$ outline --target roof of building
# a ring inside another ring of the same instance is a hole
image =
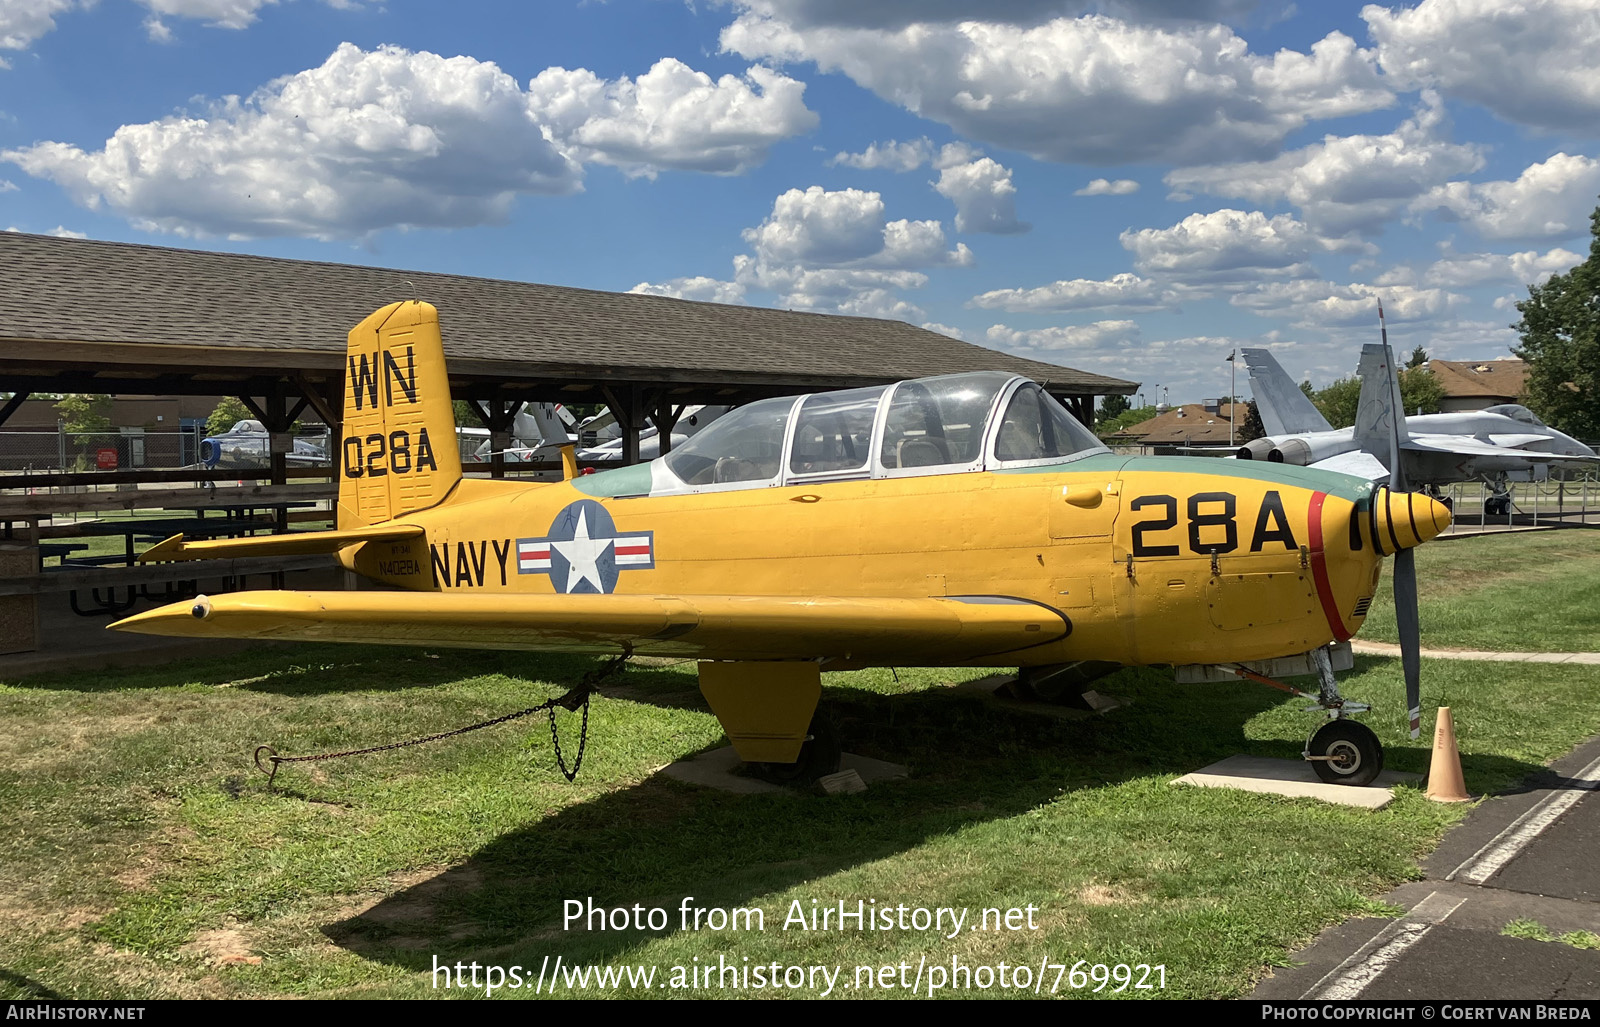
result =
[[[1216,412],[1208,412],[1204,404],[1186,404],[1174,407],[1154,417],[1124,429],[1112,438],[1136,442],[1145,445],[1227,445],[1230,441],[1230,415],[1236,418],[1234,436],[1243,429],[1247,415],[1248,405],[1244,403],[1221,403]]]
[[[415,296],[438,306],[453,380],[477,375],[488,381],[708,382],[802,391],[974,370],[1005,370],[1045,382],[1056,395],[1128,394],[1137,383],[1016,357],[893,320],[816,314],[454,275],[0,232],[0,341],[0,374],[10,360],[98,353],[120,361],[158,362],[177,351],[188,368],[233,366],[340,373],[349,328],[382,304]]]
[[[1524,394],[1528,370],[1526,363],[1518,358],[1475,362],[1465,361],[1431,360],[1429,366],[1445,396],[1465,398],[1486,397],[1512,401]]]

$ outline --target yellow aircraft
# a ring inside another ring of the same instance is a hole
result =
[[[813,735],[822,671],[877,666],[1019,666],[1024,680],[1041,683],[1084,666],[1155,665],[1216,669],[1256,679],[1288,657],[1319,676],[1328,721],[1306,747],[1323,778],[1364,784],[1382,767],[1377,737],[1344,715],[1366,707],[1339,697],[1328,652],[1362,625],[1386,556],[1427,541],[1450,524],[1450,511],[1425,495],[1393,492],[1357,477],[1276,463],[1114,455],[1034,382],[999,372],[956,374],[871,388],[762,400],[731,411],[668,455],[645,464],[580,476],[568,447],[563,482],[535,483],[463,478],[436,309],[412,300],[384,306],[350,332],[336,531],[206,542],[174,537],[145,552],[143,560],[324,553],[392,591],[257,591],[198,598],[125,618],[114,629],[167,634],[697,657],[701,689],[741,758],[813,776],[837,768],[837,752]]]

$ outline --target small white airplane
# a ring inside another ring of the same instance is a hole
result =
[[[589,462],[621,462],[623,441],[614,416],[608,410],[579,423],[561,404],[529,404],[516,417],[512,433],[512,445],[501,452],[507,462],[559,461],[561,446],[577,443],[592,435],[598,436],[597,443],[577,449],[577,459]],[[677,447],[732,408],[728,406],[692,406],[685,406],[671,434],[672,448]],[[640,459],[649,460],[661,455],[657,428],[648,420],[640,435]],[[488,462],[494,455],[492,442],[485,440],[473,454],[478,460]],[[488,435],[480,428],[476,433]]]
[[[1507,482],[1548,480],[1552,469],[1600,460],[1593,449],[1546,425],[1523,405],[1503,404],[1482,411],[1406,416],[1400,401],[1397,371],[1386,343],[1364,345],[1357,370],[1362,383],[1355,426],[1335,430],[1266,349],[1242,349],[1258,413],[1268,434],[1241,447],[1236,456],[1344,472],[1377,481],[1388,478],[1394,458],[1394,438],[1399,435],[1398,455],[1407,481],[1436,495],[1440,485],[1482,479],[1495,492],[1485,504],[1486,514],[1505,514],[1511,507]]]

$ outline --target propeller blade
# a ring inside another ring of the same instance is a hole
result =
[[[1402,664],[1406,687],[1406,702],[1409,716],[1410,738],[1417,739],[1420,733],[1420,633],[1418,613],[1418,595],[1415,564],[1415,549],[1407,548],[1394,553],[1394,592],[1396,619],[1402,653]]]

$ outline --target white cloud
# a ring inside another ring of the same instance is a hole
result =
[[[748,10],[722,32],[722,48],[753,58],[814,62],[824,71],[841,71],[862,86],[915,113],[948,124],[964,136],[1062,162],[1112,164],[1150,160],[1205,162],[1229,156],[1268,157],[1286,134],[1310,120],[1367,111],[1390,104],[1393,96],[1378,74],[1372,54],[1337,32],[1316,43],[1309,54],[1283,50],[1271,57],[1249,53],[1247,43],[1223,25],[1186,25],[1170,28],[1129,24],[1099,15],[1021,26],[981,21],[911,25],[895,29],[796,25]]]
[[[1248,14],[1257,8],[1259,0],[869,0],[736,0],[741,7],[804,27],[823,25],[888,28],[899,28],[921,22],[946,22],[979,20],[1031,24],[1066,13],[1076,14],[1099,10],[1131,20],[1175,20],[1224,21]]]
[[[864,170],[883,169],[899,172],[909,172],[931,160],[932,150],[931,140],[926,137],[904,143],[892,140],[882,143],[873,142],[861,153],[840,152],[827,162],[831,166],[845,166]]]
[[[885,206],[880,193],[853,189],[830,191],[814,185],[806,190],[792,189],[777,197],[770,215],[760,225],[744,231],[743,237],[755,252],[735,257],[735,281],[747,287],[777,292],[778,306],[922,321],[923,311],[895,295],[894,290],[921,288],[928,278],[915,268],[970,265],[975,258],[963,243],[950,251],[940,221],[886,220]]]
[[[1373,5],[1361,9],[1384,71],[1396,85],[1405,90],[1434,84],[1455,97],[1483,105],[1503,118],[1544,129],[1600,130],[1600,8],[1591,0],[1425,0],[1413,7],[1394,9]]]
[[[1121,244],[1134,254],[1136,267],[1146,273],[1160,273],[1180,277],[1190,281],[1217,281],[1268,274],[1302,276],[1312,273],[1306,261],[1323,243],[1306,226],[1289,215],[1267,216],[1261,212],[1224,209],[1206,214],[1195,213],[1167,229],[1127,230],[1120,235]]]
[[[1177,308],[1177,295],[1154,282],[1130,273],[1120,273],[1107,280],[1060,280],[1046,286],[1030,289],[1004,289],[985,292],[968,301],[970,306],[1014,312],[1042,313],[1097,309],[1127,311]]]
[[[1383,301],[1386,319],[1391,324],[1434,320],[1448,315],[1466,301],[1466,297],[1440,289],[1423,289],[1395,284],[1380,286],[1363,283],[1341,285],[1321,280],[1265,282],[1230,297],[1230,303],[1264,317],[1292,317],[1299,328],[1323,328],[1334,326],[1377,326],[1377,301]]]
[[[966,335],[962,329],[936,322],[925,322],[920,327],[927,330],[965,341]]]
[[[794,264],[808,267],[907,268],[945,264],[966,265],[973,261],[971,251],[963,244],[948,252],[940,221],[885,221],[885,207],[880,193],[853,189],[830,191],[813,185],[806,190],[790,189],[775,200],[771,214],[757,227],[745,230],[742,237],[755,248],[757,259],[772,265]]]
[[[1223,164],[1176,169],[1164,178],[1180,198],[1195,191],[1265,204],[1285,199],[1298,207],[1307,223],[1321,233],[1339,236],[1354,231],[1372,233],[1404,210],[1408,202],[1457,176],[1477,171],[1484,164],[1481,146],[1451,143],[1436,138],[1443,122],[1442,104],[1436,94],[1426,91],[1416,114],[1387,135],[1326,136],[1322,142],[1286,153],[1268,161]]]
[[[683,299],[726,304],[739,304],[743,302],[745,290],[742,284],[701,276],[675,278],[661,283],[641,282],[629,289],[630,293],[669,297]]]
[[[204,21],[210,27],[234,29],[244,29],[257,20],[257,12],[263,7],[276,4],[279,0],[138,0],[141,4],[151,11],[151,20],[158,20],[161,15],[173,16]]]
[[[529,83],[529,106],[536,120],[550,127],[556,139],[575,159],[616,165],[630,175],[653,175],[664,167],[734,175],[764,161],[772,144],[815,129],[819,118],[803,103],[804,84],[765,67],[750,67],[743,80],[726,74],[716,81],[673,58],[663,58],[637,79],[604,80],[585,69],[547,68]]]
[[[66,12],[76,6],[76,0],[0,0],[0,50],[25,51],[35,40],[55,29],[55,16]],[[0,69],[8,68],[9,64],[0,58]]]
[[[1484,238],[1497,240],[1538,239],[1555,240],[1588,233],[1588,216],[1594,208],[1595,194],[1600,191],[1600,160],[1562,152],[1526,168],[1516,180],[1479,183],[1453,182],[1437,187],[1411,204],[1413,211],[1442,210],[1446,216],[1464,222]]]
[[[885,169],[897,172],[908,172],[928,163],[936,169],[944,169],[975,160],[983,156],[981,150],[959,141],[948,143],[936,149],[931,139],[923,137],[909,142],[888,141],[882,144],[874,142],[860,153],[840,152],[827,162],[831,167],[840,165],[862,169]]]
[[[935,186],[936,190],[956,205],[955,229],[961,232],[1008,234],[1025,232],[1032,226],[1017,220],[1015,206],[1016,189],[1011,179],[1012,172],[992,159],[985,157],[976,161],[944,168]]]
[[[186,234],[354,236],[393,226],[464,226],[502,221],[519,193],[570,193],[580,188],[581,169],[546,138],[515,81],[493,64],[387,47],[371,53],[343,43],[322,66],[279,79],[244,100],[229,96],[202,116],[173,116],[158,122],[120,127],[99,153],[52,141],[0,154],[33,175],[54,180],[83,205],[108,207],[145,228]]]
[[[150,15],[144,20],[143,25],[146,30],[147,36],[152,42],[165,44],[174,41],[174,36],[170,28],[155,15]]]
[[[1452,254],[1441,259],[1429,267],[1423,276],[1427,284],[1449,288],[1471,287],[1513,281],[1529,284],[1541,284],[1553,274],[1565,272],[1584,260],[1583,256],[1565,249],[1555,248],[1543,253],[1532,250],[1509,254],[1478,253],[1474,254]]]
[[[81,204],[108,207],[143,228],[193,235],[356,237],[389,227],[462,227],[503,221],[520,194],[563,194],[581,190],[582,159],[615,164],[630,174],[653,174],[658,167],[733,173],[760,159],[785,132],[809,129],[816,117],[800,103],[801,84],[763,68],[715,82],[678,62],[665,59],[636,80],[601,81],[586,71],[551,69],[534,80],[528,93],[494,63],[384,47],[370,53],[344,43],[321,66],[276,80],[245,99],[227,97],[202,114],[121,127],[98,153],[55,141],[0,153],[0,158],[62,186]]]
[[[1092,179],[1085,187],[1073,192],[1077,196],[1116,195],[1129,195],[1138,191],[1140,186],[1137,181],[1129,179],[1119,179],[1114,181],[1103,178]]]
[[[73,239],[88,239],[87,233],[76,231],[58,225],[48,231],[44,234],[55,237]]]
[[[0,179],[0,194],[19,190],[19,187],[14,183],[8,180]]]
[[[1122,346],[1137,342],[1141,336],[1139,326],[1131,320],[1107,320],[1079,326],[1062,326],[1028,330],[1017,330],[998,324],[990,327],[985,336],[989,343],[1009,349],[1048,350],[1093,349],[1111,345]]]

